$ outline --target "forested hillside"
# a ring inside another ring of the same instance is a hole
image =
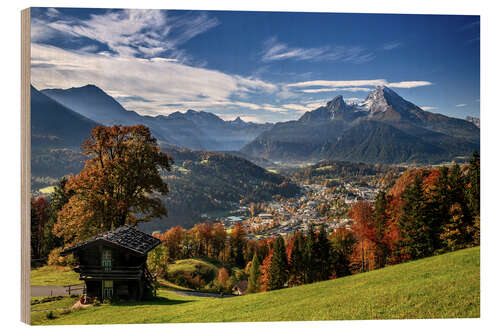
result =
[[[220,210],[234,209],[238,204],[247,204],[251,202],[262,202],[278,197],[288,198],[299,193],[299,187],[289,179],[278,174],[270,172],[242,158],[233,155],[213,152],[199,152],[171,147],[163,149],[174,158],[173,171],[164,175],[165,182],[169,185],[170,191],[163,201],[169,210],[169,218],[155,221],[142,226],[148,230],[165,230],[169,227],[177,224],[189,227],[193,225],[193,221],[199,221],[202,214]]]

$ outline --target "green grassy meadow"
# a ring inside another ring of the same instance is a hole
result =
[[[212,270],[216,272],[223,266],[215,260],[211,260],[207,258],[193,258],[191,259],[187,259],[177,260],[175,263],[168,266],[168,274],[172,274],[179,271],[188,272],[192,272],[196,270],[198,266],[201,271]]]
[[[74,284],[79,284],[84,283],[79,280],[79,274],[75,272],[69,267],[57,266],[53,266],[49,265],[34,269],[31,269],[30,278],[30,285],[35,286],[60,286]]]
[[[137,323],[199,322],[339,320],[384,319],[425,318],[476,318],[480,316],[480,248],[476,247],[356,275],[298,287],[238,297],[219,299],[181,296],[163,288],[159,290],[158,297],[151,301],[137,303],[129,302],[101,305],[64,314],[62,310],[54,311],[56,319],[48,319],[39,312],[32,316],[32,324],[104,324]],[[62,303],[61,299],[58,304],[54,304],[54,310]]]

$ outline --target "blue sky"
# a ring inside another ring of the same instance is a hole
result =
[[[91,83],[100,87],[128,108],[142,114],[157,115],[190,109],[211,111],[228,120],[239,116],[248,121],[285,121],[299,118],[304,112],[318,107],[340,94],[349,102],[361,102],[376,85],[387,85],[406,99],[427,110],[461,118],[468,115],[479,116],[480,83],[479,16],[404,15],[314,13],[130,10],[35,8],[32,12],[32,82],[38,89],[75,87]]]

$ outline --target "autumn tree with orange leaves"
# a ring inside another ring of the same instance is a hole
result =
[[[171,228],[162,235],[160,237],[164,244],[165,244],[168,257],[174,260],[181,258],[182,249],[181,244],[184,239],[185,239],[186,235],[186,230],[180,226],[176,226]]]
[[[350,215],[354,222],[354,232],[358,240],[357,248],[354,253],[354,262],[358,265],[361,272],[365,272],[371,268],[370,262],[373,264],[372,258],[373,254],[373,245],[372,240],[374,237],[375,230],[373,224],[373,204],[367,201],[359,201],[351,207]]]
[[[265,291],[270,290],[270,283],[271,279],[270,272],[271,263],[273,255],[273,249],[271,249],[269,253],[265,259],[263,261],[261,266],[260,267],[260,272],[259,283],[261,290],[261,291]]]
[[[113,229],[126,224],[135,224],[166,215],[167,211],[157,194],[164,195],[168,194],[168,185],[162,181],[160,170],[170,171],[173,160],[168,154],[161,152],[156,140],[151,134],[149,128],[143,125],[135,126],[113,126],[109,127],[99,126],[93,129],[89,138],[82,146],[82,153],[88,157],[84,168],[78,175],[70,177],[66,185],[66,191],[74,193],[59,213],[57,222],[54,226],[54,233],[58,236],[63,238],[67,244],[72,244],[102,232]]]
[[[223,267],[219,269],[218,274],[218,279],[217,279],[219,286],[223,289],[229,289],[229,280],[230,276],[229,273],[226,268]]]

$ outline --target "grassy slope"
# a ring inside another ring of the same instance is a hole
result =
[[[194,258],[192,259],[187,259],[177,260],[175,263],[168,266],[168,272],[173,273],[179,271],[192,272],[196,270],[196,266],[199,265],[201,270],[205,271],[206,270],[214,270],[216,273],[221,266],[218,262],[205,258]]]
[[[480,251],[477,247],[357,275],[294,288],[233,298],[211,299],[180,296],[161,289],[158,298],[151,302],[104,305],[74,312],[49,321],[44,318],[33,324],[92,324],[169,322],[265,321],[320,320],[373,319],[410,318],[437,318],[480,317]]]
[[[30,276],[30,284],[33,286],[59,286],[73,284],[79,284],[84,283],[79,280],[79,274],[75,272],[69,267],[53,266],[48,266],[44,266],[36,269],[32,269]]]

